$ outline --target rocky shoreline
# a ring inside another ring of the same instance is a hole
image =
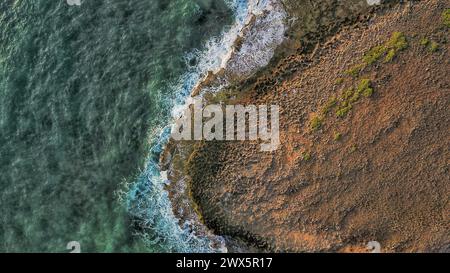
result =
[[[281,105],[282,147],[278,152],[262,154],[258,152],[255,143],[191,142],[169,142],[160,162],[171,183],[168,187],[175,213],[183,223],[191,221],[196,232],[223,235],[229,252],[262,251],[298,252],[321,251],[366,252],[365,243],[372,240],[380,241],[386,251],[448,251],[448,202],[445,197],[449,195],[448,152],[448,135],[444,126],[449,118],[445,110],[449,100],[448,65],[448,29],[433,24],[447,6],[444,1],[411,2],[400,4],[390,1],[378,7],[369,7],[365,1],[324,1],[320,3],[284,0],[279,3],[287,13],[283,43],[270,47],[275,57],[263,62],[265,69],[251,69],[241,75],[232,72],[232,65],[211,73],[194,89],[192,95],[202,95],[207,101],[237,104],[277,104]],[[362,68],[353,76],[346,73],[358,66],[358,60],[373,48],[388,40],[392,33],[401,31],[407,37],[409,50],[394,56],[385,65],[381,62]],[[322,105],[327,105],[331,98],[338,97],[337,103],[349,103],[338,96],[347,89],[363,81],[370,83],[370,99],[357,99],[342,117],[329,117],[335,106],[329,106],[316,127],[310,125]],[[425,38],[441,46],[434,52],[427,52],[422,44]],[[231,61],[244,42],[237,39]],[[420,77],[420,65],[427,67],[425,78]],[[244,32],[258,20],[253,15]],[[267,11],[259,14],[263,18],[268,15]]]

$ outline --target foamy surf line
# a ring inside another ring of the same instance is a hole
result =
[[[128,193],[126,205],[129,213],[138,224],[140,231],[136,233],[148,244],[149,248],[170,252],[228,252],[223,238],[212,234],[196,234],[195,229],[189,228],[193,225],[203,225],[199,222],[195,223],[189,222],[181,223],[174,214],[171,201],[165,187],[169,183],[166,172],[161,170],[159,164],[159,157],[169,139],[172,126],[174,121],[190,102],[192,90],[209,74],[214,74],[220,71],[226,71],[226,75],[222,76],[215,87],[202,88],[201,93],[210,92],[215,92],[228,85],[235,75],[247,77],[269,63],[274,54],[276,48],[283,40],[286,14],[278,0],[230,0],[226,2],[234,12],[235,17],[234,24],[222,33],[220,37],[209,40],[203,51],[194,51],[186,56],[187,61],[193,58],[198,60],[197,65],[189,70],[174,87],[178,95],[171,103],[173,118],[172,123],[161,129],[159,135],[150,136],[152,145],[146,167]],[[244,40],[238,51],[234,45],[238,38]]]

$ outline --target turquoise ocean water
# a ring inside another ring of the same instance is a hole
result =
[[[193,0],[81,0],[82,6],[68,6],[64,0],[1,0],[0,5],[0,191],[0,252],[67,252],[66,246],[69,241],[80,241],[82,252],[175,251],[211,251],[208,242],[200,238],[194,238],[179,227],[171,214],[170,207],[156,163],[159,151],[166,137],[160,134],[170,118],[171,109],[198,79],[200,57],[207,41],[219,36],[232,22],[239,5],[245,5],[245,1]]]

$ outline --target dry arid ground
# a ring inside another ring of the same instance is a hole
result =
[[[369,241],[379,241],[383,252],[450,251],[450,180],[449,167],[450,155],[449,112],[450,96],[449,29],[442,21],[442,14],[450,5],[449,1],[435,1],[415,2],[374,11],[370,16],[342,27],[333,35],[327,38],[307,54],[293,54],[279,60],[277,64],[241,86],[244,92],[237,96],[228,96],[228,104],[274,104],[280,106],[281,144],[277,151],[270,153],[261,152],[258,143],[246,142],[205,142],[200,144],[184,143],[184,156],[173,157],[185,159],[186,170],[172,171],[172,178],[185,171],[189,176],[189,190],[198,212],[207,226],[217,234],[234,237],[229,243],[241,241],[253,246],[253,250],[291,252],[327,251],[348,252],[367,252],[366,246]]]

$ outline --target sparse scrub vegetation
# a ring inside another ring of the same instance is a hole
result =
[[[429,51],[433,53],[439,50],[439,44],[437,42],[433,41],[430,43],[429,50]]]
[[[342,94],[341,98],[344,100],[346,100],[350,98],[353,94],[353,88],[350,88],[342,92]]]
[[[435,52],[439,50],[439,44],[436,42],[429,39],[425,37],[419,41],[420,45],[428,49],[429,52]]]
[[[312,156],[311,155],[310,153],[305,151],[305,152],[302,153],[302,160],[305,161],[310,161]]]
[[[356,78],[359,74],[365,67],[365,65],[363,64],[359,64],[345,71],[344,73],[349,76]]]
[[[343,92],[341,99],[340,107],[336,110],[336,116],[339,117],[345,117],[348,113],[350,111],[353,109],[353,103],[356,103],[360,99],[362,94],[365,97],[369,97],[373,94],[373,90],[371,87],[371,81],[368,79],[362,79],[355,90],[353,87]]]
[[[429,45],[430,41],[428,38],[425,37],[420,40],[420,45],[425,46],[423,47],[427,47]]]
[[[333,109],[336,108],[335,113],[338,118],[342,118],[347,116],[349,112],[353,109],[353,104],[360,100],[361,96],[368,97],[372,96],[374,91],[371,85],[371,79],[361,79],[357,87],[355,88],[352,87],[344,90],[339,98],[332,97],[328,100],[326,104],[321,107],[320,115],[314,114],[310,121],[309,127],[312,131],[316,131],[322,127],[327,114]]]
[[[361,94],[365,97],[370,97],[373,93],[373,89],[371,86],[371,81],[368,79],[362,79],[358,86],[357,94]]]
[[[364,54],[363,60],[367,65],[371,65],[377,61],[385,54],[387,50],[386,46],[382,45],[372,48],[365,56]]]
[[[337,103],[337,99],[334,97],[333,97],[329,99],[327,103],[323,106],[322,111],[321,111],[323,115],[327,115],[330,111]]]
[[[358,101],[360,97],[360,93],[358,92],[356,92],[350,97],[349,102],[350,103],[354,103]]]
[[[384,61],[386,63],[391,62],[395,56],[396,55],[396,51],[394,49],[390,49],[387,54]]]
[[[407,48],[408,44],[406,37],[403,33],[399,32],[394,32],[391,37],[384,45],[380,45],[373,48],[363,57],[363,61],[364,61],[366,65],[371,65],[378,61],[385,55],[384,62],[391,62],[399,52]]]
[[[450,28],[450,8],[447,8],[442,14],[442,21],[444,25]]]
[[[340,84],[344,83],[344,78],[340,78],[336,79],[335,83],[338,85],[342,85]]]
[[[336,132],[333,137],[334,141],[340,141],[342,138],[342,134],[338,132]]]
[[[366,89],[370,87],[371,82],[370,79],[362,79],[359,84],[358,87],[358,91],[361,91]]]
[[[353,108],[355,103],[359,101],[363,97],[367,98],[372,96],[374,92],[371,81],[370,79],[364,78],[359,81],[357,86],[344,89],[339,98],[333,97],[330,98],[327,103],[320,108],[320,115],[314,115],[310,122],[310,127],[312,131],[316,131],[323,126],[326,116],[331,110],[335,109],[336,118],[345,118]],[[385,63],[391,62],[398,54],[401,51],[408,47],[408,42],[406,36],[401,32],[398,31],[393,33],[388,41],[381,45],[376,46],[369,50],[363,57],[361,63],[354,65],[343,73],[356,79],[357,79],[361,72],[366,68],[381,60]],[[430,45],[430,50],[435,51],[438,49],[438,44],[434,45],[431,41],[424,37],[420,42],[423,46]],[[334,82],[339,85],[344,83],[344,78],[339,78]],[[334,136],[334,140],[338,140],[342,137],[338,132]]]
[[[343,106],[339,108],[336,112],[336,116],[341,118],[346,116],[350,111],[351,109],[352,111],[353,106],[350,104],[346,105],[348,106]]]
[[[373,88],[368,88],[366,89],[362,92],[362,95],[367,98],[372,96],[374,91],[373,92]]]
[[[310,129],[314,131],[316,131],[322,127],[324,119],[323,117],[318,115],[315,115],[311,118],[310,123]]]
[[[405,49],[408,47],[408,43],[405,35],[401,32],[394,32],[391,37],[391,38],[387,43],[387,47],[390,49],[395,49],[396,51],[400,51]]]
[[[408,47],[408,42],[406,36],[401,32],[394,32],[391,37],[388,41],[381,45],[376,46],[371,49],[364,55],[362,59],[363,63],[358,64],[350,68],[343,73],[354,78],[355,78],[367,67],[373,65],[384,57],[384,63],[391,62],[397,55],[401,51]]]

